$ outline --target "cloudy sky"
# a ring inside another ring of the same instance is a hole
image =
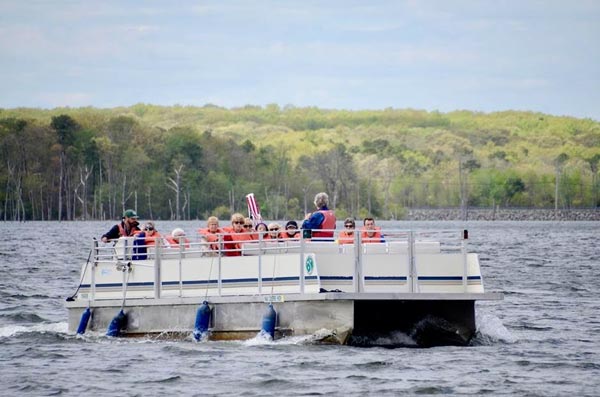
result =
[[[113,107],[144,103],[164,105],[203,105],[209,103],[226,107],[274,104],[342,109],[411,108],[445,112],[461,109],[479,111],[526,110],[600,120],[600,0],[439,0],[355,1],[351,0],[249,1],[134,1],[0,0],[0,108],[78,106]]]

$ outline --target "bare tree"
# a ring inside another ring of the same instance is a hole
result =
[[[174,168],[175,175],[175,179],[168,177],[169,182],[168,187],[175,192],[175,220],[181,220],[180,202],[181,188],[181,181],[183,165],[182,163],[178,168]]]

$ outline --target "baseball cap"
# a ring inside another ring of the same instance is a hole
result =
[[[124,210],[123,217],[131,218],[135,218],[135,219],[139,218],[139,217],[135,211],[130,209],[129,209],[125,211]]]

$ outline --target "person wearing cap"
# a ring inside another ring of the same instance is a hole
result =
[[[282,233],[282,238],[287,239],[299,239],[300,237],[300,233],[298,230],[298,225],[296,221],[292,220],[291,220],[286,223],[285,227],[285,231],[286,232]]]
[[[338,244],[353,244],[355,240],[355,220],[349,217],[345,219],[344,224],[344,230],[340,231],[338,238]]]
[[[122,221],[114,226],[106,233],[101,237],[101,241],[105,243],[111,240],[115,240],[121,237],[131,237],[136,235],[140,233],[141,231],[138,226],[138,215],[133,209],[129,209],[124,211]]]

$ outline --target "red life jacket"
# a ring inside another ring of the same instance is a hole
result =
[[[225,227],[224,229],[228,234],[223,235],[223,241],[226,241],[223,245],[224,253],[225,256],[242,256],[242,241],[252,241],[252,234],[244,232],[235,232],[232,227]]]
[[[321,229],[312,229],[312,238],[333,238],[334,234],[333,229],[335,229],[336,223],[336,218],[332,210],[321,210],[317,211],[324,215],[324,219],[321,225]],[[322,230],[324,229],[332,229],[330,230]]]

